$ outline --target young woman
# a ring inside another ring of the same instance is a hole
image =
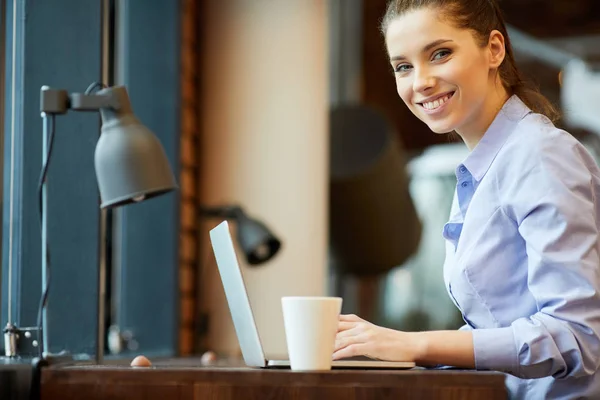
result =
[[[550,399],[600,398],[600,261],[599,257],[600,193],[600,171],[584,147],[571,136],[552,125],[557,113],[544,97],[524,85],[516,66],[506,28],[495,0],[395,0],[389,4],[382,28],[399,95],[410,110],[437,134],[456,132],[470,150],[468,157],[456,169],[457,184],[450,218],[443,231],[447,252],[443,273],[449,295],[464,317],[465,325],[457,331],[403,332],[376,326],[353,315],[341,315],[333,359],[362,355],[378,359],[416,362],[420,365],[440,365],[501,371],[507,374],[506,382],[511,398]]]

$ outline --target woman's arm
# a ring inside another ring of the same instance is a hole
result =
[[[439,365],[440,364],[457,367],[471,369],[475,367],[474,352],[472,332],[469,330],[460,330],[456,331],[435,331],[407,333],[411,337],[411,341],[416,342],[415,349],[414,360],[418,365],[427,366]]]
[[[557,378],[587,376],[596,372],[600,361],[600,269],[598,224],[600,175],[593,161],[581,145],[557,135],[553,140],[545,141],[527,157],[532,168],[523,168],[526,173],[512,174],[511,186],[505,187],[505,213],[513,219],[524,242],[528,263],[527,289],[535,300],[538,311],[527,317],[516,319],[507,328],[479,329],[472,331],[476,368],[501,370],[523,378],[537,378],[551,376]],[[516,165],[527,165],[526,161],[520,162]]]
[[[404,332],[377,326],[354,315],[341,315],[333,358],[338,359],[362,355],[381,360],[396,361],[413,361],[422,366],[430,366],[442,364],[462,368],[474,368],[475,364],[472,334],[472,330],[416,332]]]
[[[559,141],[550,145],[554,148],[528,155],[535,168],[525,168],[527,162],[515,162],[524,172],[517,172],[511,177],[512,187],[504,193],[510,206],[504,210],[515,222],[526,247],[528,266],[527,290],[536,300],[537,313],[515,320],[508,326],[467,331],[443,331],[408,333],[378,327],[361,320],[341,319],[334,358],[365,355],[375,358],[400,361],[415,361],[422,365],[445,365],[507,372],[528,379],[552,376],[556,378],[590,376],[600,368],[600,221],[600,172],[594,167],[593,160],[579,146]]]

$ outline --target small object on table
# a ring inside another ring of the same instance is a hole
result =
[[[152,365],[150,361],[144,356],[141,355],[134,358],[130,365],[133,367],[149,367]]]
[[[204,366],[212,365],[216,363],[217,361],[217,356],[215,352],[211,351],[207,351],[202,354],[201,359],[201,365]]]

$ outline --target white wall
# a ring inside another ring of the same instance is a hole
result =
[[[202,96],[201,188],[203,204],[240,203],[248,213],[263,220],[283,241],[282,251],[273,261],[258,267],[242,267],[264,348],[269,356],[283,356],[287,354],[281,312],[280,297],[286,295],[323,295],[326,291],[327,262],[328,146],[328,71],[327,2],[320,0],[228,0],[204,2]],[[237,341],[213,257],[205,264],[202,291],[204,296],[202,307],[210,309],[210,329],[208,340],[210,347],[219,353],[234,354],[238,351]],[[203,225],[205,232],[220,221],[212,220]],[[205,234],[204,255],[208,250],[208,238]]]

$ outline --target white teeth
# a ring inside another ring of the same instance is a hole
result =
[[[422,103],[423,107],[428,110],[432,110],[436,109],[442,105],[447,101],[450,99],[451,95],[450,93],[442,98],[436,100],[432,102]]]

